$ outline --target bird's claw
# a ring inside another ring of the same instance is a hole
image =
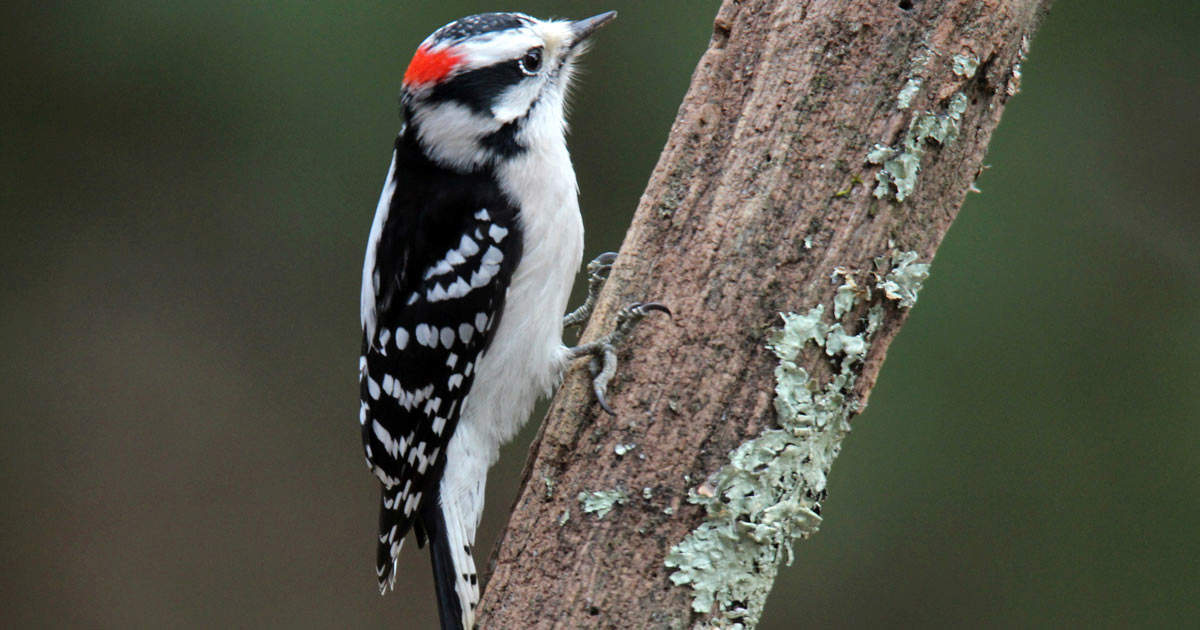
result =
[[[615,371],[616,360],[614,347],[607,344],[601,350],[605,358],[603,362],[597,356],[593,356],[589,362],[589,370],[593,376],[592,389],[597,401],[602,409],[611,416],[616,416],[615,412],[606,400],[606,391],[608,383]],[[610,365],[613,367],[606,374],[606,368]],[[610,362],[609,354],[613,355]]]
[[[588,263],[587,270],[590,275],[594,275],[602,269],[604,269],[604,275],[607,276],[607,272],[616,260],[618,255],[616,252],[606,252],[599,255]]]
[[[627,318],[637,316],[633,323],[635,323],[651,311],[656,311],[661,312],[671,317],[672,313],[666,305],[656,302],[647,302],[645,303],[633,303],[627,306],[618,315],[618,325],[620,325],[622,315],[628,310],[632,313],[624,316]]]

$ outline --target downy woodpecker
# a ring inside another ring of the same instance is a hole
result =
[[[612,345],[646,310],[667,310],[658,304],[636,304],[621,311],[616,332],[599,342],[569,349],[562,342],[563,326],[582,323],[614,256],[603,255],[590,265],[592,294],[583,310],[562,318],[583,250],[583,226],[577,199],[577,186],[565,139],[564,99],[576,61],[591,34],[616,16],[610,12],[579,21],[539,20],[520,13],[489,13],[462,18],[437,30],[420,44],[405,73],[401,101],[405,122],[395,142],[392,160],[369,234],[361,285],[362,354],[359,363],[361,402],[359,417],[367,465],[383,485],[376,568],[381,593],[394,583],[397,557],[408,531],[413,530],[421,547],[429,541],[442,628],[471,629],[480,589],[471,550],[482,511],[487,469],[497,460],[499,447],[518,433],[538,397],[554,388],[571,358],[590,354],[606,359],[593,387],[599,398],[614,367]]]

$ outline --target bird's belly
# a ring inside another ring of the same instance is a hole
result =
[[[562,338],[562,319],[575,274],[582,256],[582,235],[577,239],[543,241],[532,248],[527,247],[507,292],[505,304],[493,341],[477,363],[477,374],[465,405],[457,432],[488,433],[492,439],[486,443],[497,444],[509,441],[526,422],[538,397],[549,393],[559,380],[566,358]],[[488,464],[494,463],[497,453],[488,453]]]

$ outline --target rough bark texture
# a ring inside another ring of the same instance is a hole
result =
[[[850,1],[726,0],[716,17],[713,38],[700,63],[584,339],[610,328],[617,307],[649,297],[670,304],[674,318],[648,318],[622,347],[620,371],[609,390],[617,418],[602,413],[589,392],[586,370],[574,369],[559,392],[537,439],[509,525],[493,557],[494,569],[480,607],[481,628],[681,628],[707,623],[709,616],[693,612],[691,588],[672,584],[664,559],[669,550],[706,519],[704,510],[688,502],[688,494],[729,461],[729,451],[772,425],[776,358],[764,345],[767,331],[780,325],[779,313],[832,304],[836,283],[830,281],[833,269],[870,270],[875,256],[911,249],[923,263],[932,258],[981,167],[988,140],[1020,78],[1020,61],[1049,0]],[[951,117],[956,95],[964,106],[956,136],[940,142],[918,137],[920,172],[912,191],[898,202],[896,186],[876,183],[881,167],[866,158],[876,144],[902,147],[915,117]],[[864,406],[887,349],[907,313],[889,302],[853,391]],[[602,518],[581,508],[580,492],[623,490],[629,498]],[[818,351],[806,360],[815,376],[829,371]]]

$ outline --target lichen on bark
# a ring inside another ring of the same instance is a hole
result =
[[[892,193],[897,201],[902,202],[913,193],[917,182],[922,160],[927,151],[928,143],[933,142],[944,146],[957,139],[963,114],[966,110],[967,98],[963,92],[957,92],[950,99],[943,113],[928,112],[913,117],[904,138],[895,146],[876,144],[867,155],[867,161],[882,166],[876,176],[878,183],[874,191],[874,196],[881,199]]]
[[[675,570],[670,579],[677,585],[690,585],[694,594],[692,605],[694,612],[710,615],[713,627],[739,628],[756,626],[781,563],[793,561],[792,543],[816,532],[821,522],[820,505],[825,496],[828,474],[850,428],[850,418],[861,408],[853,390],[872,338],[885,316],[881,301],[866,310],[865,317],[856,315],[858,306],[872,299],[871,283],[858,284],[855,273],[839,268],[832,276],[844,278],[836,293],[834,323],[825,322],[825,305],[818,305],[803,313],[779,313],[784,324],[769,335],[767,347],[776,357],[774,401],[776,425],[729,452],[729,463],[710,476],[705,483],[689,492],[689,501],[704,507],[708,518],[669,551],[664,564]],[[912,308],[928,271],[928,264],[918,263],[915,251],[877,256],[874,287],[901,308]],[[815,347],[830,361],[831,377],[821,386],[802,366],[805,352]],[[860,331],[848,333],[847,325]]]

